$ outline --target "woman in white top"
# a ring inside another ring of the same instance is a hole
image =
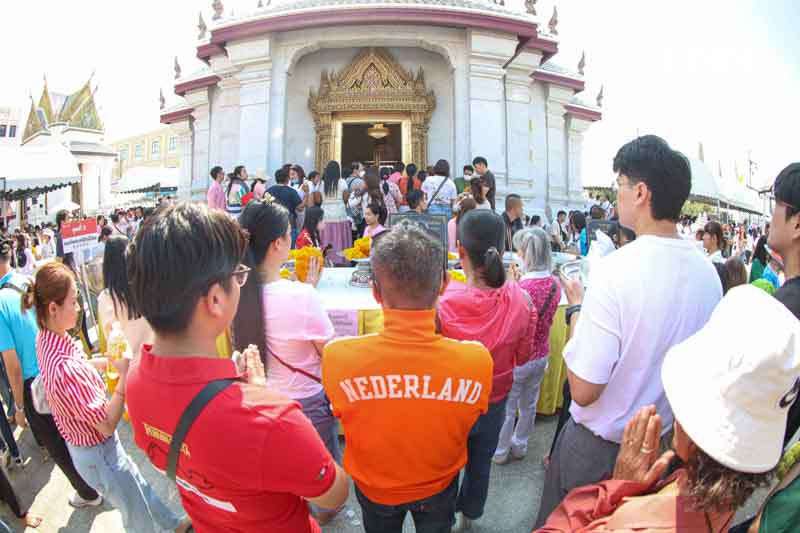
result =
[[[125,254],[129,241],[127,237],[118,235],[113,235],[106,240],[103,261],[103,269],[104,289],[98,297],[98,313],[105,337],[108,341],[114,322],[118,322],[124,334],[132,357],[138,359],[142,344],[152,344],[154,340],[154,334],[149,325],[136,309],[131,297],[128,284]]]
[[[35,259],[31,250],[27,237],[23,234],[18,234],[16,238],[16,242],[15,259],[18,273],[20,274],[29,276],[34,274],[35,268]]]
[[[438,161],[434,167],[434,175],[428,176],[422,185],[422,190],[426,197],[426,201],[428,205],[428,213],[444,215],[449,219],[452,214],[452,206],[457,194],[457,190],[454,183],[449,177],[450,171],[450,167],[447,161],[442,159]]]
[[[490,188],[481,177],[472,177],[469,184],[471,194],[476,203],[476,209],[482,209],[491,210],[491,205],[486,197],[490,189]]]
[[[710,221],[705,225],[703,237],[703,246],[709,258],[712,262],[717,262],[724,263],[725,259],[722,254],[722,249],[725,245],[725,240],[723,234],[722,226],[718,222]]]

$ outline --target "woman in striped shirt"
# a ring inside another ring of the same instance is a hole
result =
[[[121,512],[124,530],[140,532],[184,531],[188,526],[155,495],[123,448],[116,434],[116,427],[124,411],[124,392],[129,360],[114,362],[120,376],[119,383],[110,401],[106,397],[104,384],[100,374],[107,364],[104,357],[89,361],[82,350],[66,332],[77,323],[79,312],[77,285],[72,270],[60,263],[48,263],[37,272],[34,283],[30,284],[23,298],[23,309],[35,308],[40,329],[37,340],[37,357],[48,402],[57,426],[66,442],[76,468],[84,479],[108,499]]]

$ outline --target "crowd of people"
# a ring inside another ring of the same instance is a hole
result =
[[[73,507],[98,506],[105,500],[121,512],[125,531],[236,531],[317,532],[341,512],[352,484],[367,533],[399,533],[409,512],[419,532],[466,531],[485,514],[491,468],[508,468],[527,455],[541,385],[550,360],[549,338],[561,301],[566,299],[565,401],[549,456],[534,532],[647,531],[790,532],[800,525],[800,469],[793,440],[800,422],[800,164],[789,165],[774,181],[776,206],[763,236],[752,228],[707,222],[697,234],[681,215],[692,185],[688,160],[659,137],[645,135],[621,147],[614,159],[616,199],[601,198],[585,212],[557,212],[552,222],[525,215],[521,197],[508,193],[497,214],[495,179],[480,156],[453,180],[447,160],[421,172],[413,164],[384,170],[353,163],[343,175],[337,162],[308,175],[296,164],[276,170],[274,185],[250,179],[244,167],[213,169],[207,204],[168,202],[154,210],[135,209],[98,221],[105,289],[98,298],[98,316],[105,338],[125,338],[125,358],[89,357],[70,334],[81,316],[75,270],[67,258],[38,265],[29,278],[19,265],[30,239],[32,262],[53,241],[57,257],[61,218],[52,228],[36,228],[0,239],[0,347],[15,424],[30,427],[36,440],[74,486]],[[317,287],[332,245],[325,239],[326,216],[345,217],[353,238],[370,237],[371,293],[383,313],[383,330],[370,336],[338,337]],[[148,485],[116,435],[126,405],[136,444],[155,468],[176,482],[185,516],[174,514]],[[554,272],[554,250],[593,257],[589,283]],[[388,216],[402,211],[442,215],[449,223],[446,243],[409,218],[389,226]],[[292,248],[315,247],[304,283],[281,275]],[[755,517],[734,525],[734,516],[757,489],[773,484],[777,484]],[[41,520],[21,509],[13,487],[0,469],[0,495],[21,519],[35,528]],[[611,222],[615,251],[594,259],[595,221]],[[448,250],[456,254],[465,281],[453,280],[441,259]],[[235,352],[230,359],[219,356],[218,338],[230,334]],[[0,419],[11,464],[18,462],[13,437]],[[119,376],[109,400],[103,376],[111,370]],[[519,261],[503,262],[508,251]]]

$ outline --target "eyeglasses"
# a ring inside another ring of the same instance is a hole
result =
[[[253,270],[249,267],[240,264],[231,274],[237,284],[240,288],[244,286],[248,279],[249,273]]]

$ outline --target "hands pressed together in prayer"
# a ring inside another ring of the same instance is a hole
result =
[[[667,469],[675,454],[672,450],[660,454],[660,442],[662,426],[662,422],[653,405],[649,405],[641,408],[637,413],[625,426],[623,437],[613,473],[613,479],[639,482],[649,486],[658,481]]]

